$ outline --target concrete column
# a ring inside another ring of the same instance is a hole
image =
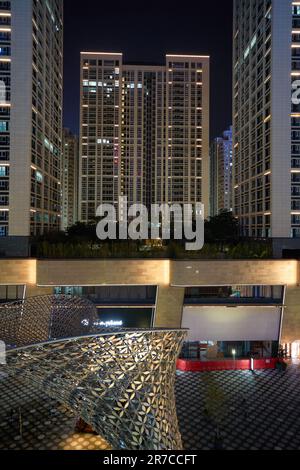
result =
[[[49,295],[53,294],[53,287],[40,287],[36,285],[32,284],[28,284],[27,286],[26,284],[26,298],[34,297],[38,296]]]
[[[184,297],[185,289],[183,288],[176,288],[168,286],[162,286],[162,285],[158,287],[158,292],[156,312],[155,323],[155,327],[177,328],[181,328],[182,313]]]
[[[292,343],[300,339],[300,286],[291,286],[287,288],[285,305],[287,306],[284,310],[283,319],[283,325],[281,343],[284,344],[288,343]]]

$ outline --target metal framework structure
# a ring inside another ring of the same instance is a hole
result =
[[[69,319],[73,299],[67,299],[68,308],[62,308],[66,299],[51,299],[47,295],[48,299],[37,298],[37,303],[32,299],[30,304],[34,309],[31,316],[28,312],[25,337],[20,336],[20,325],[24,328],[24,318],[20,319],[11,309],[19,324],[11,333],[0,320],[0,340],[10,339],[11,343],[7,355],[6,371],[37,386],[46,394],[66,405],[85,421],[115,449],[142,450],[182,450],[182,445],[177,420],[174,389],[176,361],[186,334],[186,330],[140,330],[69,337],[74,324]],[[54,311],[47,318],[55,318],[56,327],[50,331],[48,326],[48,341],[40,342],[46,330],[39,327],[39,314],[38,305],[47,305]],[[79,314],[80,323],[75,322],[75,329],[84,326],[83,335],[93,326],[93,309],[88,312],[79,308],[80,302],[75,297],[73,315]],[[29,338],[37,338],[30,345],[24,346],[25,341]],[[37,333],[30,336],[30,330],[35,329],[42,334],[39,340]],[[12,342],[14,332],[18,333],[17,338]],[[62,334],[66,339],[57,339]],[[10,313],[8,308],[6,320]],[[8,325],[13,325],[13,319]]]
[[[97,310],[94,304],[87,299],[79,297],[64,295],[48,295],[34,297],[21,301],[0,305],[0,330],[1,340],[5,342],[7,349],[25,346],[50,340],[79,336],[92,333],[94,323],[98,320]]]

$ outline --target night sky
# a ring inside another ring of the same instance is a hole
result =
[[[64,55],[65,59],[64,78],[64,125],[78,134],[79,121],[80,51],[123,52],[123,62],[163,64],[167,53],[211,55],[211,139],[217,136],[231,124],[232,70],[232,0],[215,1],[205,0],[190,1],[186,0],[180,2],[161,0],[117,2],[112,0],[83,0],[80,9],[74,0],[64,0],[65,10],[65,34]]]

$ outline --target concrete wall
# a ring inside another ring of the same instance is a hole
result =
[[[5,259],[0,260],[0,283],[6,283],[9,278],[14,283],[22,283],[27,279],[34,279],[39,286],[82,285],[159,285],[179,287],[203,285],[229,285],[233,284],[244,285],[279,285],[296,286],[299,282],[299,262],[295,260],[277,260],[215,261],[180,261],[158,260],[46,260],[20,259],[13,260]]]
[[[38,261],[37,268],[37,284],[41,286],[68,286],[73,285],[77,286],[86,285],[169,285],[169,260],[68,260],[54,261],[50,260],[48,261]]]
[[[18,260],[0,259],[0,284],[15,285],[21,284],[32,285],[36,286],[36,270],[37,260]]]
[[[268,260],[255,260],[231,261],[180,261],[172,262],[170,268],[170,283],[174,286],[186,286],[209,285],[213,286],[234,284],[241,285],[295,285],[298,281],[298,261],[294,260],[282,260],[278,261]]]
[[[9,236],[5,237],[0,237],[0,256],[7,258],[11,257],[18,258],[24,258],[30,256],[30,237],[22,237],[18,236],[16,237]]]

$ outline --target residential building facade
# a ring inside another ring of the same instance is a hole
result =
[[[63,23],[63,0],[9,0],[0,2],[0,78],[1,88],[0,113],[1,117],[0,128],[0,237],[27,237],[40,234],[46,231],[59,229],[61,222],[61,191],[60,180],[62,137]]]
[[[293,82],[300,76],[300,5],[290,0],[234,0],[233,93],[234,199],[234,211],[239,220],[242,234],[250,237],[300,238],[300,106],[292,101]]]
[[[81,57],[81,86],[79,214],[82,221],[87,222],[95,218],[96,209],[102,202],[118,205],[119,196],[127,196],[129,204],[142,203],[148,206],[152,203],[180,203],[203,202],[207,210],[209,206],[209,57],[201,56],[167,55],[165,65],[132,65],[124,63],[122,53],[102,53],[82,52]]]
[[[211,168],[210,172],[211,182],[210,188],[211,200],[210,204],[211,216],[214,216],[220,213],[220,211],[232,211],[232,164],[233,166],[232,158],[232,126],[228,130],[224,131],[223,136],[215,139],[214,140],[211,146],[210,161]]]
[[[78,220],[78,185],[79,177],[78,173],[79,165],[79,144],[78,137],[70,132],[68,129],[64,129],[63,136],[62,174],[61,180],[62,188],[62,229],[65,230],[75,224]]]

